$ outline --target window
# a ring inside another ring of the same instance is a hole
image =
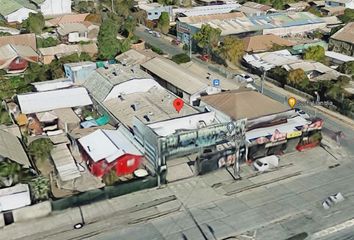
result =
[[[130,167],[134,165],[135,163],[135,159],[134,158],[127,161],[127,167]]]
[[[158,12],[155,12],[155,15],[158,15]]]

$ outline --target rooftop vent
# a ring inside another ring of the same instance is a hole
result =
[[[148,122],[150,122],[150,120],[149,116],[145,115],[142,117]]]
[[[118,98],[122,101],[124,101],[124,99],[122,95],[118,95]]]

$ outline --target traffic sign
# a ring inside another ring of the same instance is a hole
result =
[[[212,83],[214,87],[219,87],[220,85],[220,80],[218,79],[214,79],[212,82]]]

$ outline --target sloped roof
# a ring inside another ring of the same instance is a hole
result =
[[[22,113],[27,114],[48,111],[61,108],[65,108],[82,106],[91,105],[92,102],[88,94],[86,89],[82,87],[76,87],[78,88],[73,88],[57,90],[43,92],[39,92],[29,93],[17,95],[18,102]]]
[[[45,48],[39,48],[38,51],[44,56],[50,56],[61,55],[77,53],[84,52],[92,54],[96,54],[98,51],[97,45],[94,43],[90,43],[92,44],[85,44],[83,45],[79,44],[75,45],[71,45],[61,44],[56,46]]]
[[[348,23],[348,24],[338,31],[333,35],[330,37],[333,39],[346,42],[353,44],[354,44],[354,22],[353,22]]]
[[[27,168],[29,168],[31,165],[27,156],[19,139],[15,136],[3,130],[0,130],[0,155],[3,157],[9,158],[11,160],[18,163]]]
[[[22,8],[23,6],[21,4],[14,0],[0,0],[0,14],[4,16],[6,16]]]
[[[75,32],[83,33],[88,31],[88,27],[84,25],[86,24],[80,23],[66,23],[64,24],[60,24],[57,30],[60,35],[63,36],[64,36],[70,33]]]
[[[247,37],[243,39],[245,50],[247,52],[259,52],[266,51],[272,48],[273,45],[275,44],[283,46],[291,46],[295,45],[295,43],[272,34],[267,34],[269,35],[262,35]]]
[[[72,23],[84,22],[86,18],[89,14],[88,13],[84,13],[82,14],[71,14],[65,15],[55,18],[52,19],[47,21],[46,24],[50,26],[57,26],[61,24]]]
[[[260,117],[274,114],[283,112],[289,110],[289,108],[278,102],[274,100],[255,91],[242,89],[244,90],[238,90],[205,96],[201,97],[201,100],[205,103],[229,116],[236,120],[246,118],[250,120]]]
[[[6,36],[0,37],[0,46],[3,46],[9,44],[19,45],[28,46],[34,49],[37,49],[36,41],[36,37],[35,34],[31,33],[29,34],[23,34],[11,36]]]
[[[125,154],[142,155],[141,151],[135,146],[138,144],[131,135],[124,127],[120,127],[119,129],[115,130],[105,130],[99,129],[92,133],[88,135],[83,137],[78,140],[86,152],[91,158],[92,160],[96,162],[104,159],[108,162],[112,162]]]

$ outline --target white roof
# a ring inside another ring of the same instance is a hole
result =
[[[38,92],[54,90],[59,89],[71,87],[73,84],[73,83],[70,79],[64,78],[59,79],[51,80],[47,81],[31,83],[35,88]]]
[[[95,162],[105,159],[109,163],[114,161],[125,154],[142,155],[142,153],[138,150],[137,146],[133,142],[133,137],[125,133],[123,127],[118,128],[120,129],[114,130],[105,130],[99,129],[92,133],[86,136],[79,139],[80,144],[91,158]]]
[[[276,129],[282,133],[290,133],[296,130],[295,126],[296,127],[302,126],[311,123],[300,116],[298,116],[293,118],[288,119],[288,122],[286,123],[264,128],[259,128],[249,131],[246,132],[246,138],[248,141],[254,139],[271,135],[275,132]]]
[[[325,56],[333,59],[339,60],[343,62],[345,62],[354,61],[354,57],[350,56],[335,52],[331,51],[325,51]]]
[[[241,5],[237,3],[231,3],[229,4],[218,5],[206,6],[201,6],[189,8],[181,8],[173,9],[173,15],[175,15],[179,13],[183,13],[185,15],[189,17],[192,16],[197,16],[204,15],[217,14],[228,13],[240,7]]]
[[[27,184],[18,184],[14,186],[2,189],[0,189],[0,212],[20,208],[31,204],[31,201],[29,188]]]
[[[22,113],[26,114],[42,112],[62,108],[69,108],[73,107],[91,105],[92,103],[90,98],[86,89],[82,87],[72,88],[51,91],[30,93],[26,94],[17,95],[17,97]]]
[[[70,151],[65,143],[63,144],[55,145],[55,146],[51,152],[51,156],[58,173],[59,176],[62,181],[67,181],[72,180],[81,176],[75,161]]]

